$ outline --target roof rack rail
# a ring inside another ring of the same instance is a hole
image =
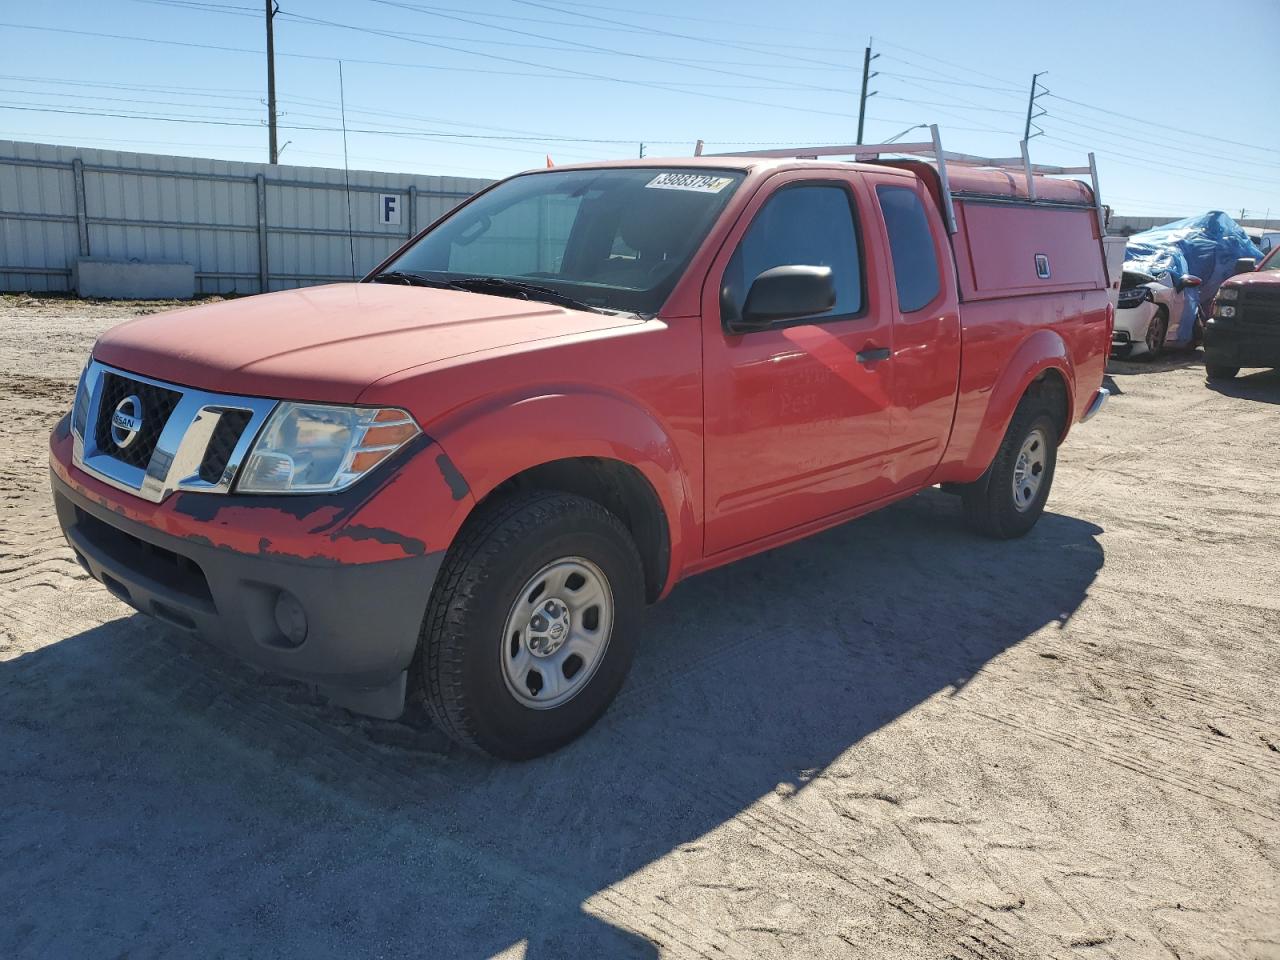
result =
[[[917,156],[933,160],[938,171],[948,228],[953,235],[957,229],[947,168],[948,164],[1005,169],[1014,169],[1023,171],[1029,202],[1037,202],[1034,175],[1056,176],[1090,175],[1099,230],[1102,236],[1106,233],[1105,212],[1101,199],[1094,153],[1088,153],[1088,166],[1066,167],[1031,163],[1026,139],[1020,142],[1021,156],[1012,158],[991,158],[943,150],[938,125],[930,124],[931,140],[921,142],[817,146],[720,153],[709,156],[812,159],[835,156],[851,158],[854,162],[879,159],[884,154]],[[698,140],[694,156],[703,156],[703,140]]]

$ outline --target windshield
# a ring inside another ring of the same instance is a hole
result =
[[[458,210],[385,268],[384,273],[396,272],[447,281],[486,277],[511,279],[549,289],[593,307],[655,315],[744,176],[741,171],[647,167],[555,171],[522,175],[500,184]]]
[[[1280,270],[1280,247],[1274,249],[1262,260],[1257,269],[1260,270]]]

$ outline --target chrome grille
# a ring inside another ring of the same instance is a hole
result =
[[[109,453],[123,462],[142,469],[148,465],[164,426],[182,396],[179,392],[146,382],[134,380],[114,373],[106,373],[103,378],[101,399],[95,426],[95,439],[98,449]],[[136,399],[142,426],[127,445],[121,446],[112,437],[112,417],[118,406],[130,397]]]
[[[214,484],[220,482],[231,460],[237,444],[241,438],[251,418],[250,412],[243,410],[227,410],[222,415],[210,438],[200,465],[199,477],[207,483]]]
[[[227,494],[254,438],[276,405],[276,400],[213,393],[157,380],[94,362],[89,363],[77,392],[73,422],[73,461],[78,467],[110,485],[158,503],[177,490]],[[123,400],[136,400],[126,406],[127,420],[135,425],[134,437],[122,446],[113,435],[113,416]]]

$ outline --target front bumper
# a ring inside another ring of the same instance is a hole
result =
[[[1259,367],[1280,368],[1280,321],[1270,324],[1244,324],[1238,321],[1214,317],[1205,325],[1204,346],[1206,363],[1217,366],[1240,367]]]
[[[1150,324],[1157,312],[1157,306],[1149,301],[1144,301],[1131,308],[1118,308],[1115,312],[1115,323],[1112,336],[1112,355],[1119,358],[1140,355],[1147,352],[1146,338]]]
[[[257,554],[212,545],[206,538],[169,534],[133,520],[66,483],[54,470],[51,481],[59,523],[80,564],[114,594],[138,610],[198,636],[230,654],[270,672],[312,684],[334,702],[360,713],[387,718],[397,718],[403,710],[407,677],[432,585],[443,559],[443,551],[369,563],[344,563],[328,558],[280,557],[264,539]]]

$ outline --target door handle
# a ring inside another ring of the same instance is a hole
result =
[[[867,364],[889,359],[892,351],[888,348],[877,348],[871,347],[858,352],[856,356],[857,361],[864,364]]]

